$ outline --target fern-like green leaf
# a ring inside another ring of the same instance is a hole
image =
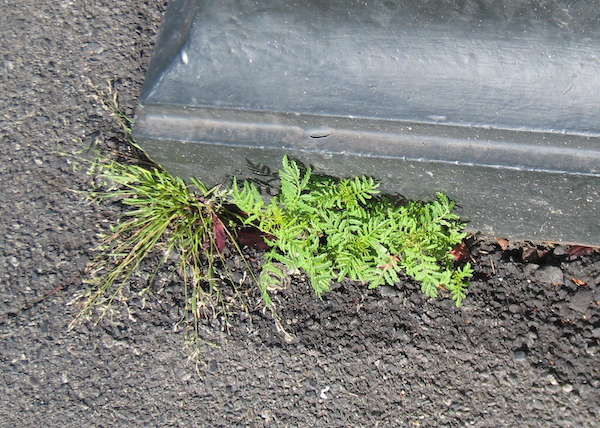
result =
[[[253,185],[246,183],[240,187],[235,183],[232,193],[233,201],[248,215],[247,222],[274,237],[266,242],[273,248],[268,254],[263,286],[279,279],[278,274],[268,263],[275,260],[291,267],[303,269],[309,277],[312,286],[318,296],[329,290],[331,281],[348,278],[366,283],[371,287],[400,282],[398,272],[402,270],[421,283],[422,292],[431,297],[436,297],[441,289],[448,290],[458,306],[462,303],[472,270],[469,264],[455,269],[450,251],[465,238],[466,234],[462,232],[463,224],[453,210],[455,204],[440,192],[432,203],[411,202],[397,207],[384,197],[377,197],[379,184],[369,177],[357,177],[337,181],[333,179],[313,176],[310,167],[303,172],[295,162],[284,156],[279,174],[282,191],[267,204]]]

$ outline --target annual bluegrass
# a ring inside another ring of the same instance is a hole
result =
[[[111,160],[104,159],[95,164],[93,171],[103,190],[93,192],[93,197],[100,200],[112,199],[126,206],[122,222],[114,226],[99,248],[100,253],[97,259],[90,264],[88,281],[92,287],[87,291],[85,308],[90,309],[95,306],[106,307],[122,292],[123,287],[140,269],[142,263],[150,257],[158,255],[160,261],[154,269],[154,275],[170,256],[178,261],[178,270],[186,290],[187,303],[196,320],[217,307],[214,303],[220,295],[218,283],[217,265],[228,239],[227,210],[223,205],[225,193],[217,187],[209,189],[199,181],[192,178],[190,186],[180,178],[173,176],[157,166],[149,167],[121,163]]]
[[[123,293],[123,287],[137,276],[145,262],[156,262],[149,279],[142,287],[141,294],[149,293],[157,272],[169,261],[175,261],[185,294],[186,306],[193,314],[195,331],[192,340],[199,340],[198,321],[203,317],[214,317],[224,314],[227,310],[221,291],[220,282],[227,274],[221,266],[227,243],[242,254],[231,234],[236,215],[224,206],[228,192],[219,187],[209,188],[198,180],[192,178],[189,183],[170,174],[146,156],[142,149],[136,145],[131,136],[132,120],[120,109],[117,94],[110,85],[107,97],[94,87],[97,99],[122,126],[126,139],[124,146],[127,153],[103,153],[99,149],[87,173],[93,177],[90,198],[102,202],[113,201],[125,207],[120,223],[112,227],[97,249],[98,256],[89,264],[86,282],[90,287],[83,292],[83,310],[71,324],[72,328],[81,317],[96,307],[107,309],[116,298],[127,300]],[[237,288],[230,298],[245,306],[237,297]]]
[[[401,281],[398,272],[403,271],[421,283],[421,289],[427,296],[437,297],[439,290],[447,290],[458,307],[462,304],[472,269],[469,263],[456,267],[451,250],[463,241],[466,235],[462,230],[464,225],[453,211],[454,205],[445,195],[438,193],[437,200],[429,203],[413,202],[398,206],[379,194],[378,185],[372,178],[366,177],[339,180],[313,177],[310,167],[303,172],[296,163],[285,157],[279,175],[281,182],[281,192],[269,201],[265,200],[252,182],[234,183],[232,191],[233,202],[248,215],[244,222],[261,230],[265,234],[270,249],[266,254],[259,280],[259,284],[265,304],[272,305],[269,289],[281,282],[284,275],[280,264],[305,270],[318,297],[329,290],[331,283],[347,278],[365,283],[371,288],[386,284],[393,285]]]

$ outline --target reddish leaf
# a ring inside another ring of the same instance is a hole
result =
[[[221,253],[225,248],[227,241],[227,236],[223,222],[213,213],[212,215],[213,223],[213,236],[216,249]]]
[[[537,261],[547,255],[549,251],[547,250],[542,250],[536,247],[527,247],[522,249],[522,261],[525,263],[533,263]]]
[[[580,279],[576,278],[572,278],[572,281],[577,284],[577,285],[582,286],[586,285],[586,282]]]
[[[596,248],[585,246],[575,245],[570,247],[567,253],[570,257],[574,258],[590,254],[594,252]]]
[[[454,256],[454,261],[460,262],[464,261],[470,258],[471,256],[470,250],[465,242],[462,242],[462,243],[458,245],[453,249],[449,252]]]
[[[245,228],[238,231],[238,243],[243,247],[248,247],[256,249],[260,251],[265,251],[269,249],[269,245],[265,241],[265,237],[268,237],[269,239],[273,239],[272,235],[267,235],[256,228],[252,228],[248,227],[250,228]]]
[[[508,248],[509,244],[509,241],[506,239],[502,238],[498,238],[497,241],[497,242],[502,250],[504,251]]]

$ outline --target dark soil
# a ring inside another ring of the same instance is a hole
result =
[[[190,361],[181,324],[183,292],[177,280],[160,280],[163,286],[144,301],[131,292],[127,307],[118,303],[98,325],[86,321],[69,332],[68,327],[80,307],[68,304],[84,287],[82,273],[100,239],[97,234],[116,222],[119,212],[118,206],[90,204],[85,193],[90,187],[85,165],[69,154],[94,144],[111,147],[123,142],[123,132],[95,98],[94,86],[105,93],[111,80],[126,113],[132,115],[166,4],[162,1],[80,0],[5,0],[0,17],[2,31],[0,65],[0,185],[3,197],[0,209],[0,426],[27,426],[338,427],[550,427],[597,427],[600,413],[600,253],[569,259],[561,245],[536,262],[524,263],[519,245],[503,251],[493,241],[478,239],[471,244],[477,272],[464,305],[457,309],[449,299],[427,300],[409,280],[398,288],[369,289],[352,283],[340,284],[318,301],[301,275],[275,296],[279,314],[293,341],[285,341],[268,314],[252,309],[252,318],[234,315],[229,319],[230,333],[222,330],[224,320],[203,324],[201,333],[217,346],[203,346],[200,365]]]

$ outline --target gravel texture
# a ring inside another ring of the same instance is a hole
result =
[[[252,320],[233,316],[229,333],[220,330],[221,322],[203,325],[203,333],[218,346],[203,346],[202,363],[191,362],[181,330],[176,324],[182,312],[182,291],[177,281],[169,281],[144,303],[131,293],[128,310],[118,304],[96,325],[88,321],[67,330],[79,307],[68,304],[84,286],[82,274],[102,231],[117,220],[118,206],[90,204],[85,191],[91,186],[83,163],[69,155],[96,142],[110,146],[124,139],[118,125],[94,98],[95,88],[105,93],[111,81],[127,114],[133,112],[166,3],[154,0],[123,1],[94,0],[3,0],[0,27],[2,31],[0,65],[0,187],[3,195],[0,212],[0,426],[80,427],[84,426],[215,427],[597,427],[600,414],[600,254],[594,253],[570,260],[562,246],[533,263],[523,262],[522,248],[512,247],[503,251],[492,241],[476,240],[471,244],[477,272],[465,304],[457,310],[449,300],[428,300],[409,280],[400,289],[386,287],[371,291],[351,283],[339,284],[319,302],[300,276],[275,297],[284,325],[294,340],[286,342],[268,317],[255,310]]]

